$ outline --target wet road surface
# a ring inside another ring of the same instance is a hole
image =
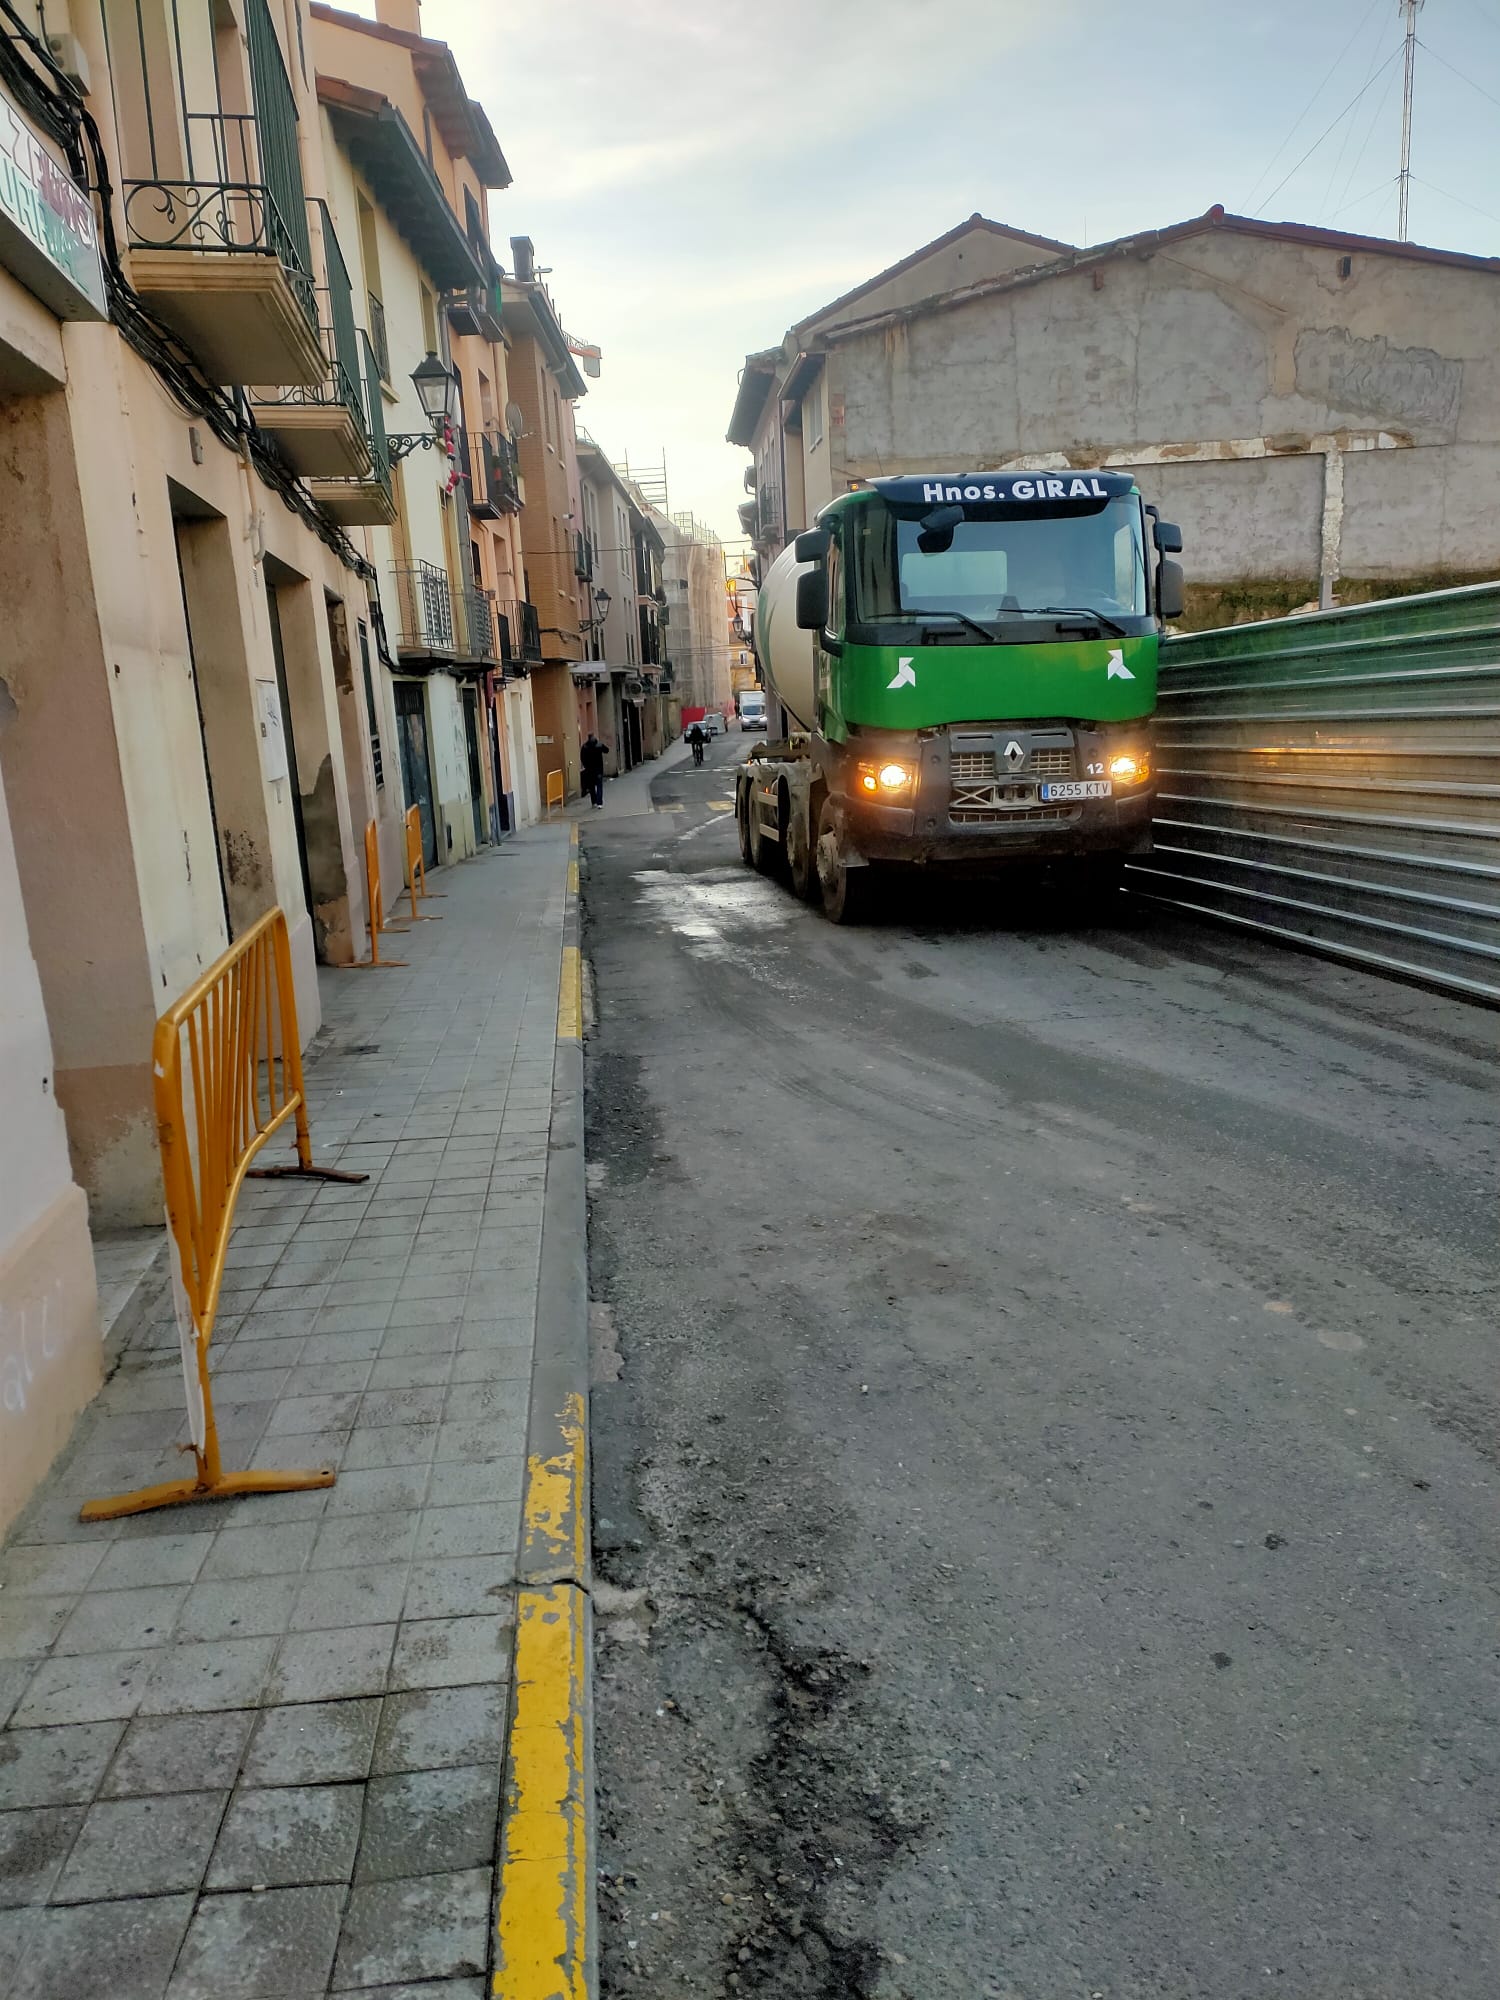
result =
[[[587,1047],[596,1390],[593,1405],[604,1994],[1059,2000],[1059,1996],[1490,2000],[1500,1988],[1500,1507],[1496,1015],[1132,906],[1089,927],[1040,898],[915,886],[875,928],[841,931],[738,863],[727,772],[746,746],[733,736],[653,786],[658,813],[584,827],[585,929],[595,1012]]]

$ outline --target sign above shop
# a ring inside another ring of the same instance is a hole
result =
[[[0,264],[62,320],[100,320],[109,316],[95,217],[90,199],[48,149],[4,87],[0,85]]]

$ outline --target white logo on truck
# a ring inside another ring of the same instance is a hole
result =
[[[904,656],[899,659],[897,674],[888,685],[888,692],[908,686],[916,687],[916,678],[914,668],[914,656]]]
[[[1135,677],[1132,671],[1124,664],[1122,648],[1114,648],[1109,651],[1107,670],[1107,678],[1118,678],[1132,681]]]

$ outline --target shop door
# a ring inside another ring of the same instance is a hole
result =
[[[419,809],[424,865],[430,868],[439,865],[423,688],[419,682],[396,680],[394,687],[404,788],[408,806],[415,805]]]
[[[488,837],[486,823],[477,713],[477,691],[471,686],[465,686],[461,692],[466,738],[468,767],[475,842],[477,846],[485,844]]]

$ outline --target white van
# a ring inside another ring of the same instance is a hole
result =
[[[767,727],[767,697],[762,689],[742,692],[738,698],[739,717],[741,729],[746,731],[755,730],[764,731]]]

